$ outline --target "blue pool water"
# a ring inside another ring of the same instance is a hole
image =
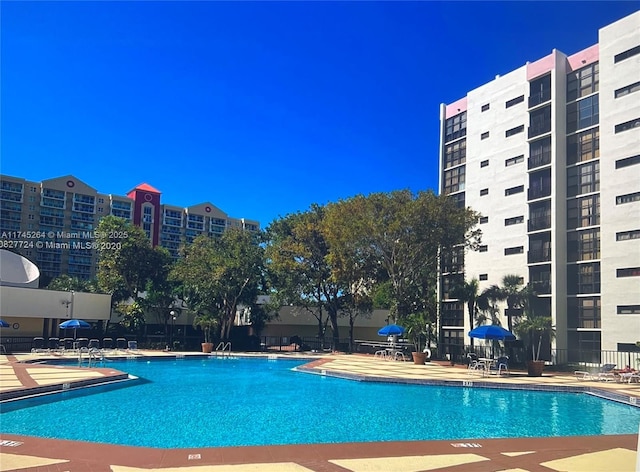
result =
[[[640,420],[640,409],[582,394],[513,391],[492,389],[445,387],[359,382],[302,373],[290,370],[306,361],[274,360],[251,358],[223,359],[202,358],[198,359],[109,362],[108,366],[146,379],[129,387],[93,387],[81,393],[73,392],[3,405],[0,426],[1,432],[45,437],[161,448],[204,447],[407,440],[468,439],[511,437],[538,437],[637,433]]]

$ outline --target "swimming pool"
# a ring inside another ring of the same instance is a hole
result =
[[[537,437],[636,433],[640,419],[640,409],[582,394],[429,386],[360,382],[296,372],[290,369],[306,362],[302,360],[270,360],[262,358],[200,358],[171,360],[126,360],[109,363],[109,367],[131,373],[146,380],[127,388],[100,387],[3,405],[0,430],[5,433],[148,447],[175,448],[413,440]]]

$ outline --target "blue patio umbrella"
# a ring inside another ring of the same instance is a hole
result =
[[[10,324],[6,322],[5,321],[0,319],[0,327],[6,328],[11,326],[10,325]]]
[[[379,336],[389,336],[400,335],[404,333],[405,332],[405,328],[401,326],[393,324],[390,324],[385,326],[378,331]]]
[[[87,329],[92,328],[90,324],[82,320],[78,319],[71,319],[59,324],[60,329],[74,329],[74,340],[76,337],[76,333],[77,329]]]
[[[468,334],[470,337],[489,340],[493,340],[512,341],[516,339],[515,335],[509,331],[505,329],[500,326],[494,325],[483,325],[471,330]]]

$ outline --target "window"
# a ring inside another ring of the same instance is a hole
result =
[[[461,166],[444,172],[444,194],[453,193],[464,189],[465,181],[465,166]]]
[[[445,120],[445,142],[448,142],[452,140],[457,139],[461,137],[466,136],[466,111]]]
[[[482,162],[481,160],[480,166],[481,168],[486,167],[489,165],[489,160],[483,160]]]
[[[615,132],[616,134],[622,132],[638,127],[640,127],[640,118],[636,118],[636,119],[628,121],[629,122],[622,123],[615,126]]]
[[[489,189],[487,188],[483,189],[481,189],[480,192],[480,196],[483,196],[488,195],[489,191]]]
[[[640,305],[620,305],[618,306],[617,307],[617,314],[640,314]]]
[[[640,239],[640,230],[630,230],[632,231],[617,232],[616,235],[616,241],[623,241],[627,240]]]
[[[567,104],[567,133],[570,133],[580,129],[596,125],[599,123],[599,110],[598,95],[594,95],[573,103]]]
[[[448,199],[452,200],[458,209],[459,208],[465,208],[465,193],[463,192],[464,193],[460,193],[453,195],[449,196]]]
[[[36,188],[35,186],[31,186],[30,189],[31,192],[34,193],[36,192]]]
[[[529,116],[530,120],[528,135],[529,139],[534,137],[551,131],[551,104],[542,108],[532,111]]]
[[[505,196],[508,196],[513,195],[518,193],[522,193],[524,190],[524,185],[520,185],[515,187],[509,188],[505,190]]]
[[[599,139],[599,130],[596,128],[576,134],[567,137],[567,164],[569,165],[594,159],[599,158],[600,154]]]
[[[568,233],[567,238],[567,260],[571,262],[592,260],[596,259],[600,259],[600,229],[590,229],[590,230]]]
[[[551,137],[550,136],[531,142],[529,146],[529,151],[528,168],[530,169],[551,163]]]
[[[489,137],[490,133],[489,131],[482,133],[481,136],[481,140],[487,139]]]
[[[523,246],[520,246],[516,247],[504,248],[504,255],[511,255],[518,254],[522,254],[524,253],[524,249]]]
[[[451,144],[445,146],[445,169],[451,167],[465,163],[466,159],[466,139],[463,139]]]
[[[488,246],[486,245],[481,245],[478,247],[478,251],[481,252],[487,252],[488,250]]]
[[[615,165],[616,169],[622,168],[634,165],[640,164],[640,155],[635,155],[637,156],[634,156],[617,160],[616,161]]]
[[[505,160],[505,166],[508,167],[516,164],[521,163],[524,161],[524,155],[518,155],[520,156],[513,157]]]
[[[637,201],[640,201],[640,192],[636,192],[634,193],[622,195],[616,197],[616,204],[622,204],[629,203]]]
[[[524,222],[524,215],[514,217],[505,219],[504,222],[505,226],[509,226],[517,224],[520,224]]]
[[[614,63],[617,63],[634,56],[640,54],[640,45],[639,45],[616,55],[614,57]]]
[[[616,274],[617,278],[630,277],[636,277],[640,276],[640,267],[634,267],[632,268],[627,268],[617,269]]]
[[[524,95],[522,95],[520,96],[515,98],[507,101],[505,104],[505,108],[509,108],[515,105],[524,101]]]
[[[484,104],[486,105],[482,105],[481,110],[481,112],[484,112],[489,110],[490,108],[490,104]]]
[[[482,281],[487,281],[488,279],[488,274],[479,274],[479,280]]]
[[[567,169],[567,196],[574,196],[580,194],[595,192],[599,191],[599,162],[595,161],[590,163]]]
[[[524,125],[520,125],[520,126],[510,129],[505,132],[505,136],[508,137],[509,137],[522,132],[524,131]]]
[[[634,92],[640,91],[640,81],[635,83],[634,83],[625,87],[615,90],[614,95],[616,99],[624,96]]]
[[[442,306],[441,321],[442,326],[464,326],[464,304],[461,302],[443,302]]]
[[[479,218],[479,222],[480,224],[484,224],[488,223],[489,219],[489,217],[488,216],[484,216]]]
[[[529,180],[528,199],[531,200],[547,197],[551,195],[551,168],[546,168],[529,174]]]
[[[28,217],[29,220],[34,220],[35,218],[36,217],[32,214],[29,214]]]
[[[442,291],[443,299],[456,299],[452,292],[455,288],[462,285],[464,281],[464,277],[463,274],[450,274],[442,277]]]
[[[568,299],[568,322],[570,328],[597,329],[601,327],[601,302],[599,296],[595,296],[589,297],[572,298]]]
[[[593,93],[598,92],[599,80],[599,66],[597,62],[575,71],[570,72],[567,76],[567,102],[572,101]]]
[[[453,247],[450,251],[443,252],[442,257],[442,272],[445,273],[459,272],[463,270],[464,266],[464,246]]]
[[[534,263],[547,262],[551,261],[552,256],[551,245],[551,232],[546,232],[533,235],[529,238],[528,260],[527,258],[528,263]]]
[[[540,78],[534,80],[530,83],[529,106],[531,108],[548,101],[551,99],[551,76],[552,75],[548,74]]]
[[[568,293],[573,294],[577,294],[600,293],[600,262],[592,262],[590,263],[575,264],[568,267],[567,275],[568,279]]]
[[[567,229],[572,229],[600,225],[600,210],[599,195],[592,195],[586,197],[570,200],[567,203]]]
[[[464,346],[465,336],[465,332],[462,330],[442,329],[443,341],[443,346],[459,346]],[[463,321],[459,326],[464,326]],[[456,349],[461,349],[460,347]]]

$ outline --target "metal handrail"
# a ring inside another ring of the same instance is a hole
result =
[[[221,341],[217,346],[215,350],[216,355],[218,355],[219,351],[224,357],[225,352],[227,352],[227,356],[230,356],[231,352],[231,342],[226,342]]]

